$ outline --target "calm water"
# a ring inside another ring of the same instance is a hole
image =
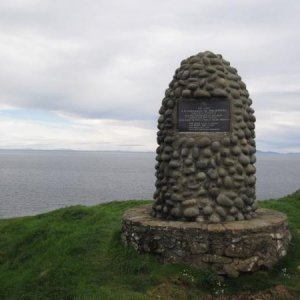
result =
[[[101,152],[51,151],[0,151],[0,217],[6,217],[35,214],[63,207],[77,204],[90,205],[116,200],[137,199],[151,199],[154,191],[154,162],[155,153]],[[300,188],[300,156],[280,155],[258,155],[257,170],[257,199],[277,198],[293,192]]]

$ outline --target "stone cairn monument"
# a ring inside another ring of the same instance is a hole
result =
[[[185,59],[177,70],[166,92],[159,111],[157,141],[156,188],[153,207],[144,206],[128,210],[125,214],[123,220],[122,236],[125,243],[134,246],[138,251],[158,254],[163,262],[177,262],[186,263],[192,266],[211,268],[221,274],[232,276],[238,276],[240,272],[251,272],[263,267],[271,268],[286,252],[290,237],[286,215],[271,210],[257,209],[255,198],[255,151],[255,118],[251,100],[245,84],[237,72],[222,56],[207,51]]]

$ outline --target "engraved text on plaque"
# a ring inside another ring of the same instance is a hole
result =
[[[191,99],[182,99],[178,101],[178,107],[177,122],[179,132],[228,132],[230,129],[230,107],[229,100],[225,98],[212,98],[208,99],[195,100]]]

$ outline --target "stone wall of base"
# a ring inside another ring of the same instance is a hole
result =
[[[138,252],[144,252],[157,255],[160,260],[165,263],[183,263],[198,268],[210,268],[218,272],[217,273],[234,277],[238,276],[240,272],[252,272],[262,268],[270,268],[282,257],[286,255],[289,242],[291,238],[288,226],[287,217],[285,214],[269,209],[257,209],[257,218],[245,221],[237,221],[214,224],[191,222],[169,221],[161,220],[151,217],[151,204],[130,209],[124,214],[122,225],[122,238],[125,244],[133,246]]]

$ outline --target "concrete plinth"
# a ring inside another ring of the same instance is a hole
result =
[[[196,222],[167,221],[154,218],[150,215],[151,211],[151,205],[146,205],[127,210],[123,217],[122,226],[122,238],[125,244],[133,246],[137,251],[149,253],[157,255],[163,263],[183,263],[198,268],[210,268],[221,274],[232,276],[238,276],[240,272],[252,272],[262,268],[270,268],[282,257],[286,255],[289,242],[291,238],[288,226],[287,217],[285,214],[269,209],[257,209],[257,218],[245,221],[239,221],[225,222],[217,224],[212,224]]]

